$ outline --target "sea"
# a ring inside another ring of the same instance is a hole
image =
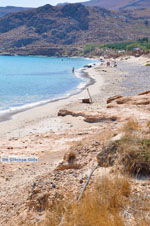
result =
[[[64,98],[68,97],[79,92],[86,87],[89,82],[90,84],[90,78],[83,73],[83,69],[85,65],[94,64],[96,63],[96,60],[88,59],[84,58],[54,57],[47,57],[25,56],[0,56],[0,116],[10,113],[14,113],[28,109],[39,105],[44,104]],[[76,70],[73,73],[73,67]]]

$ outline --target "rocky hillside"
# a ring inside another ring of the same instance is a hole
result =
[[[150,1],[148,0],[108,0],[110,1],[102,0],[93,0],[86,2],[82,3],[87,6],[96,6],[105,8],[110,9],[117,9],[124,8],[128,9],[137,8],[150,8]]]
[[[146,17],[144,15],[135,17],[134,13],[128,13],[127,11],[115,12],[101,8],[95,7],[86,7],[81,4],[66,4],[68,5],[54,7],[50,5],[43,6],[36,9],[32,9],[7,15],[1,18],[0,19],[0,48],[1,54],[11,49],[16,52],[21,49],[25,53],[27,49],[30,50],[30,54],[43,54],[41,48],[45,48],[63,45],[76,45],[74,44],[82,45],[86,43],[98,43],[115,42],[133,40],[144,37],[150,37],[150,16]],[[40,51],[35,53],[36,48],[40,48]]]
[[[26,10],[29,8],[18,7],[8,6],[6,7],[0,7],[0,17],[10,13],[15,13],[21,11]]]

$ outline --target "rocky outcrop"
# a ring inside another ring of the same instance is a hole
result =
[[[83,117],[84,122],[93,123],[116,122],[117,121],[118,122],[127,120],[131,117],[131,113],[133,116],[138,118],[139,113],[139,109],[143,110],[142,118],[147,118],[149,114],[150,106],[150,92],[148,91],[143,93],[143,95],[132,96],[126,97],[118,96],[110,97],[107,101],[107,108],[99,111],[92,112],[90,111],[78,111],[80,112],[64,109],[59,110],[58,115],[63,117],[69,115],[75,117]]]
[[[79,27],[83,30],[87,30],[89,26],[89,20],[88,15],[89,17],[89,12],[87,8],[84,6],[78,3],[79,4],[72,5],[74,4],[69,4],[65,5],[62,9],[63,15],[74,19],[80,22]]]
[[[111,103],[113,101],[122,97],[123,96],[115,96],[111,97],[107,99],[107,104]]]
[[[104,122],[109,121],[107,122],[112,121],[116,121],[118,119],[117,116],[102,115],[98,115],[100,114],[96,115],[90,116],[85,116],[85,117],[84,121],[90,123],[94,123],[103,122],[106,121]]]
[[[62,116],[63,117],[69,115],[73,116],[74,117],[79,117],[79,116],[83,117],[85,122],[91,123],[95,123],[107,121],[109,122],[110,121],[115,121],[119,118],[117,116],[113,115],[111,115],[107,114],[107,111],[105,115],[105,113],[96,113],[92,115],[91,114],[87,112],[88,113],[80,112],[75,112],[63,109],[61,110],[59,110],[58,115],[58,116]]]
[[[112,97],[107,100],[107,108],[111,108],[116,106],[117,105],[140,105],[138,106],[143,105],[149,105],[150,103],[150,91],[146,91],[146,92],[141,93],[137,96],[133,96],[125,97],[118,96]]]
[[[144,92],[137,94],[139,95],[143,95],[150,94],[150,91],[146,91]]]
[[[72,117],[76,117],[83,116],[84,118],[85,114],[81,112],[75,112],[64,109],[61,109],[60,111],[59,109],[58,116],[62,116],[63,117],[69,115],[74,116]]]

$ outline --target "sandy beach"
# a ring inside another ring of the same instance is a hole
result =
[[[23,136],[32,133],[44,133],[50,131],[56,132],[58,130],[60,131],[64,125],[62,126],[63,123],[62,119],[58,118],[57,114],[60,109],[66,108],[74,110],[78,109],[87,110],[95,108],[101,106],[105,106],[107,98],[111,96],[118,95],[133,95],[138,93],[149,89],[149,82],[146,81],[141,83],[142,79],[138,77],[139,71],[145,68],[148,75],[149,75],[149,67],[142,67],[148,62],[149,62],[148,58],[144,57],[137,58],[133,57],[129,57],[117,60],[118,66],[117,68],[111,67],[107,67],[105,62],[105,65],[101,65],[101,63],[97,63],[94,67],[86,69],[85,71],[89,76],[95,80],[95,83],[90,86],[89,90],[93,100],[94,104],[90,105],[84,105],[81,103],[83,98],[89,98],[89,96],[86,89],[76,95],[71,96],[71,97],[30,109],[20,113],[15,114],[8,120],[4,121],[0,123],[0,138],[6,137],[6,138]],[[133,75],[134,80],[133,80],[132,84],[128,84],[132,80],[131,76],[132,70],[135,75]],[[137,69],[137,75],[133,68],[141,65],[142,69],[140,68]],[[147,80],[149,81],[149,76],[147,76]],[[124,82],[128,81],[124,86]],[[140,82],[135,86],[136,82]],[[67,124],[65,128],[69,128]],[[128,76],[128,70],[130,74]],[[131,85],[132,90],[130,88]]]
[[[84,107],[86,109],[87,106],[82,105],[82,98],[89,98],[86,88],[78,94],[72,96],[68,98],[60,100],[53,102],[27,110],[20,113],[15,114],[8,120],[4,121],[0,123],[0,136],[3,137],[8,136],[6,137],[13,136],[22,136],[36,130],[37,134],[39,132],[43,133],[53,129],[56,130],[56,123],[54,126],[54,120],[57,116],[59,109],[67,107],[81,109]],[[94,67],[86,69],[83,71],[96,81],[94,84],[90,85],[89,89],[92,96],[94,102],[100,101],[102,105],[111,93],[110,91],[105,93],[105,88],[108,82],[111,86],[113,91],[119,80],[119,74],[121,74],[120,70],[118,75],[118,69],[112,68],[113,67],[108,68],[105,66],[99,66],[102,64],[98,63]],[[115,92],[118,94],[119,86]],[[113,74],[116,74],[117,73],[113,79]],[[60,124],[60,121],[57,122]],[[104,94],[100,93],[104,92]]]
[[[106,100],[110,97],[117,95],[128,95],[129,93],[128,86],[130,79],[132,68],[138,66],[138,74],[144,68],[146,75],[150,72],[150,67],[143,66],[149,61],[147,57],[141,57],[139,58],[131,57],[121,59],[117,59],[117,67],[107,67],[105,63],[102,65],[98,63],[94,67],[86,69],[86,73],[95,80],[95,83],[88,87],[94,103],[90,104],[83,104],[81,99],[89,97],[86,89],[80,93],[71,97],[41,106],[13,115],[11,119],[0,123],[0,156],[33,156],[39,159],[36,163],[0,163],[1,174],[0,179],[1,184],[0,201],[2,207],[0,211],[1,220],[0,221],[1,225],[9,225],[8,218],[13,217],[14,222],[17,221],[16,213],[18,212],[19,218],[25,218],[27,213],[26,210],[23,216],[19,214],[26,209],[25,205],[28,195],[29,188],[36,180],[38,178],[52,172],[63,159],[64,155],[76,142],[80,142],[87,139],[89,135],[94,136],[97,131],[105,133],[112,129],[114,133],[119,126],[117,121],[96,122],[92,124],[85,121],[82,116],[78,117],[73,117],[69,115],[65,117],[58,117],[58,113],[60,109],[66,109],[75,112],[83,112],[90,115],[106,111]],[[138,115],[140,109],[134,108],[129,111],[113,110],[109,109],[112,115],[120,114],[129,116],[132,114]],[[140,80],[138,85],[136,83],[137,90],[133,89],[136,94],[143,91],[150,90],[149,84],[143,82],[139,89]],[[144,114],[139,116],[139,120],[144,121],[148,116],[148,112],[146,108]],[[138,75],[137,73],[134,79],[136,80]],[[88,156],[88,160],[92,157]],[[6,209],[10,209],[9,213]],[[91,166],[92,162],[88,164]],[[135,73],[133,69],[133,74]]]

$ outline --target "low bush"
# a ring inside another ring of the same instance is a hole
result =
[[[131,117],[125,125],[124,125],[122,129],[124,133],[125,131],[126,135],[128,133],[139,130],[140,128],[140,126],[137,120],[132,118]]]
[[[118,162],[118,163],[123,165],[123,168],[124,172],[128,173],[133,176],[141,177],[142,176],[149,176],[150,174],[150,139],[146,138],[140,138],[136,137],[136,138],[129,137],[125,137],[125,138],[120,141],[119,141],[118,145],[120,149],[120,156]]]
[[[120,212],[124,210],[128,204],[128,197],[130,194],[130,185],[128,179],[116,177],[111,179],[106,177],[104,177],[95,185],[86,191],[82,199],[78,202],[74,200],[70,199],[70,201],[61,200],[60,202],[57,201],[50,206],[48,211],[46,220],[45,225],[50,226],[59,226],[57,225],[66,226],[93,226],[91,225],[98,226],[123,226],[124,224],[123,218],[121,216]]]

